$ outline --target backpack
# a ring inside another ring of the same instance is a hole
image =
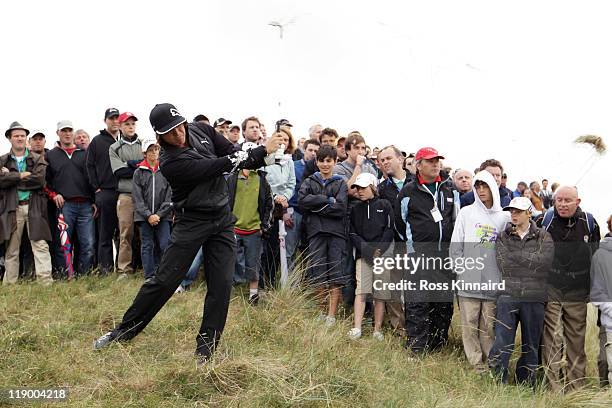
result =
[[[542,222],[542,226],[546,231],[549,228],[555,216],[554,211],[554,207],[550,207],[546,212],[543,218]],[[586,217],[586,221],[589,234],[590,235],[594,232],[595,222],[593,215],[590,213],[583,211]]]

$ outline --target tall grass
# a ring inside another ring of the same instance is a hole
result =
[[[456,315],[449,345],[443,352],[414,360],[409,359],[398,338],[388,333],[384,342],[372,340],[368,333],[358,341],[347,340],[350,320],[339,320],[335,327],[326,328],[315,318],[319,311],[310,295],[295,285],[267,293],[255,308],[247,304],[248,291],[234,290],[225,333],[215,358],[207,365],[197,369],[193,355],[205,288],[200,286],[184,294],[173,297],[143,333],[129,343],[119,343],[98,352],[92,351],[92,340],[116,324],[131,302],[141,283],[137,277],[117,281],[112,277],[90,277],[71,282],[58,282],[48,289],[30,282],[0,289],[0,387],[70,387],[69,401],[48,406],[103,407],[143,407],[222,406],[237,407],[318,406],[501,407],[602,407],[611,405],[612,392],[596,388],[597,329],[590,313],[587,346],[591,387],[568,396],[516,386],[501,386],[488,377],[475,374],[464,359]]]

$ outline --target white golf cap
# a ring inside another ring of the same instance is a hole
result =
[[[141,141],[142,149],[143,152],[146,152],[150,146],[155,145],[157,144],[157,140],[153,138],[149,138]]]
[[[362,173],[357,176],[357,177],[354,183],[352,184],[351,188],[355,188],[356,186],[364,188],[369,186],[370,185],[374,186],[375,188],[377,184],[377,180],[375,176],[369,173]]]
[[[504,211],[508,211],[511,209],[516,209],[524,211],[527,210],[531,210],[532,208],[532,204],[530,200],[526,197],[516,197],[511,200],[511,201],[508,206],[504,207],[503,209]]]
[[[57,123],[57,131],[68,128],[73,129],[74,129],[72,122],[68,120],[62,120]]]

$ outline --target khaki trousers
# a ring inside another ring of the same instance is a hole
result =
[[[494,324],[496,313],[496,307],[495,302],[481,299],[458,296],[458,301],[460,310],[462,337],[465,352],[468,362],[477,370],[483,371],[487,369],[487,360],[495,338]]]
[[[12,233],[10,238],[7,242],[5,257],[5,275],[3,279],[3,285],[17,283],[19,272],[19,255],[24,226],[29,230],[28,205],[19,205],[16,211],[17,225],[16,230]],[[45,285],[49,285],[53,282],[51,260],[48,244],[45,240],[34,241],[30,240],[35,262],[35,269],[38,282]]]
[[[118,273],[134,273],[134,269],[132,263],[132,242],[134,235],[134,207],[132,194],[120,193],[118,197],[117,206],[117,213],[120,237],[118,256],[117,269]]]
[[[542,363],[544,368],[546,381],[553,391],[562,391],[566,386],[568,390],[574,390],[583,386],[585,377],[587,360],[585,350],[585,343],[587,308],[587,304],[580,302],[547,302],[544,318],[544,328],[542,340]],[[564,348],[565,350],[567,365],[563,367]]]

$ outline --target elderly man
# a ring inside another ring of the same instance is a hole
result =
[[[472,191],[472,184],[473,176],[471,172],[467,170],[463,169],[457,169],[453,175],[453,182],[457,190],[460,194],[460,196],[469,192]]]

